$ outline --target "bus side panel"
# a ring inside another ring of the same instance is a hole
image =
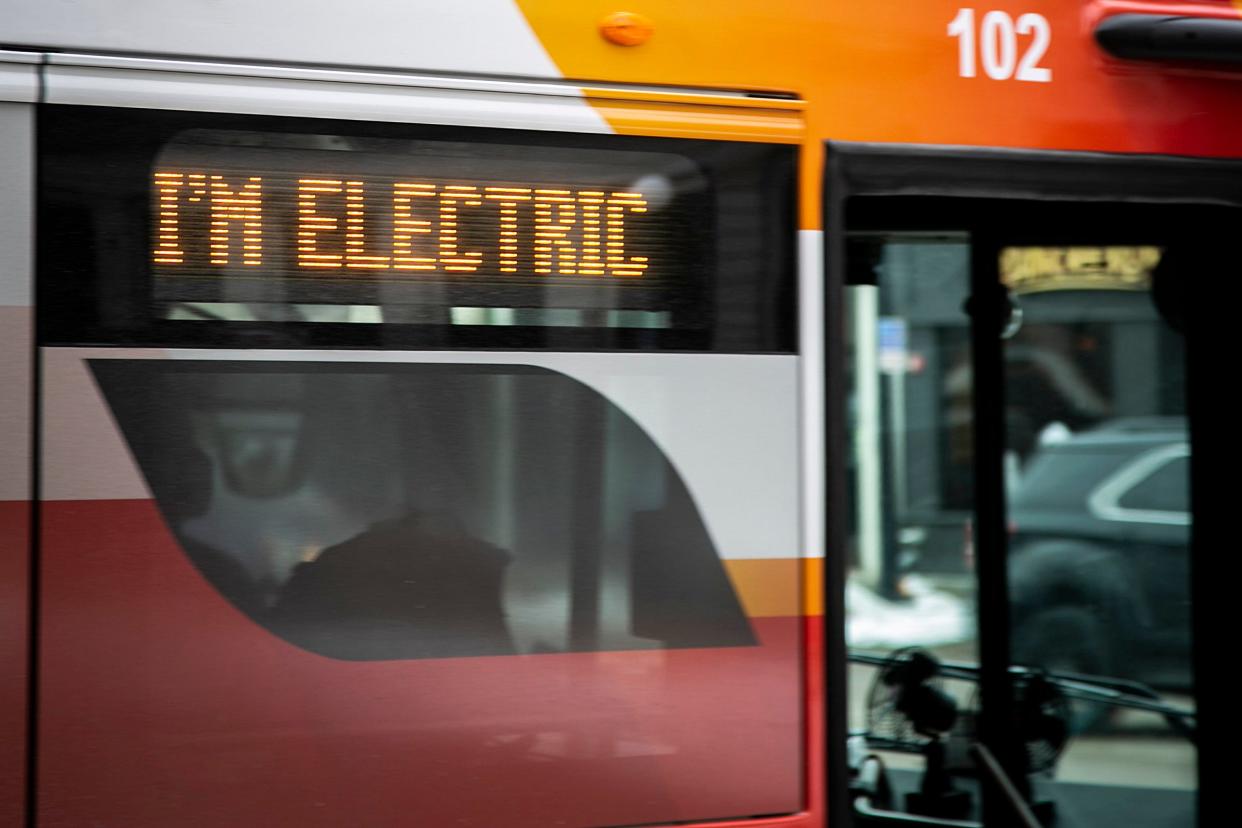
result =
[[[417,814],[418,824],[516,826],[649,824],[768,811],[774,790],[795,793],[803,771],[798,756],[783,748],[790,726],[779,714],[791,706],[788,665],[802,647],[799,618],[761,618],[752,622],[761,647],[453,659],[414,663],[341,663],[302,653],[261,632],[223,602],[187,565],[150,501],[77,501],[46,504],[47,579],[60,585],[47,606],[46,637],[64,645],[46,649],[45,709],[57,711],[42,727],[41,815],[55,825],[113,824],[135,826],[252,824],[397,826]]]
[[[365,65],[414,70],[525,77],[557,77],[556,68],[512,0],[470,0],[428,8],[420,4],[396,3],[391,0],[357,0],[345,9],[340,4],[297,0],[182,2],[173,5],[125,0],[76,0],[52,4],[19,0],[5,0],[5,43],[33,44],[57,51],[74,50],[198,56],[210,55],[220,59],[346,66]]]
[[[33,106],[3,102],[0,106],[0,181],[4,209],[0,209],[0,436],[0,550],[0,825],[19,825],[24,809],[29,627],[29,595],[32,377],[31,232]]]
[[[797,613],[748,618],[753,641],[744,645],[570,652],[527,651],[521,655],[350,661],[318,655],[284,641],[239,611],[195,569],[153,497],[80,356],[49,348],[44,353],[44,458],[48,463],[40,535],[43,582],[39,813],[50,824],[163,825],[474,825],[539,828],[551,825],[650,825],[786,814],[755,825],[811,826],[804,807],[803,620]],[[785,579],[781,606],[797,607],[797,578]],[[698,422],[702,411],[669,412]]]

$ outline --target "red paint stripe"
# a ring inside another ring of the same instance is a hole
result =
[[[26,774],[28,648],[30,504],[24,501],[0,501],[0,825],[20,825],[24,817]]]
[[[383,662],[341,662],[309,654],[275,638],[224,602],[187,562],[149,501],[75,501],[44,504],[40,814],[50,824],[120,824],[131,826],[254,824],[478,825],[488,828],[710,822],[714,816],[802,811],[807,803],[805,733],[818,731],[803,692],[817,680],[818,660],[804,673],[801,662],[818,649],[817,621],[795,617],[753,619],[760,647]],[[733,822],[737,825],[809,828],[820,825],[811,814]],[[811,767],[821,751],[810,743]],[[820,795],[809,787],[813,808]]]

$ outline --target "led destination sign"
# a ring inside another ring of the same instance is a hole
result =
[[[246,347],[472,348],[790,353],[795,350],[797,147],[774,143],[556,131],[535,117],[528,129],[187,111],[48,105],[39,137],[40,306],[57,309],[53,340]]]
[[[266,276],[278,278],[369,278],[383,280],[408,278],[489,276],[505,279],[639,280],[660,275],[669,235],[650,219],[650,198],[640,190],[595,185],[574,186],[507,180],[471,181],[389,176],[335,176],[317,172],[196,168],[155,170],[152,178],[153,222],[152,263],[158,276]]]
[[[143,174],[148,208],[146,257],[150,267],[152,300],[164,318],[325,320],[342,314],[352,322],[380,320],[397,324],[445,324],[474,308],[513,309],[514,325],[665,325],[678,308],[690,308],[712,265],[713,184],[701,165],[684,153],[594,146],[553,146],[490,134],[487,140],[448,140],[370,135],[191,128],[162,143]]]

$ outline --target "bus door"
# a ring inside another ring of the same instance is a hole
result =
[[[862,824],[875,809],[1006,826],[1026,817],[1062,825],[1191,826],[1201,777],[1199,746],[1210,742],[1196,711],[1209,665],[1194,645],[1207,629],[1199,586],[1212,570],[1206,527],[1216,525],[1205,471],[1223,447],[1202,420],[1214,408],[1204,328],[1215,283],[1230,276],[1222,240],[1239,218],[1237,165],[1191,160],[832,144],[829,149],[833,284],[841,287],[838,330],[847,332],[846,377],[835,389],[849,415],[841,425],[843,509],[850,521],[833,527],[835,547],[852,550],[841,577],[849,599],[846,636],[851,652],[849,709],[836,712],[838,725],[859,735],[854,744],[896,750],[889,798],[863,797]],[[892,708],[893,694],[909,682],[931,692],[929,706]],[[993,759],[1011,786],[1007,794],[988,765]]]
[[[190,67],[54,56],[38,125],[41,480],[36,816],[43,825],[614,826],[764,817],[757,825],[808,826],[799,513],[794,190],[797,113],[766,114],[767,142],[734,140],[726,117],[703,116],[705,139],[624,136],[574,89],[460,84],[450,93],[400,78],[336,84],[309,72],[248,67],[242,79]]]

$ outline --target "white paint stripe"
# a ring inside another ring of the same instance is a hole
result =
[[[43,422],[41,477],[41,497],[47,500],[147,499],[151,494],[81,354],[59,349],[43,348],[42,354],[41,414]],[[158,358],[159,352],[111,350],[102,353],[112,357]]]
[[[801,230],[799,234],[799,329],[800,343],[799,382],[800,387],[801,541],[802,554],[807,557],[820,557],[824,555],[826,486],[823,465],[825,448],[824,435],[824,373],[825,369],[823,304],[824,300],[823,232],[815,230]]]
[[[390,122],[595,133],[611,132],[611,128],[584,99],[562,95],[518,94],[365,83],[345,83],[324,81],[98,67],[50,66],[45,69],[45,97],[48,103],[267,115],[291,117],[315,117]]]
[[[0,101],[31,103],[37,101],[38,89],[38,78],[36,66],[13,61],[0,60]]]
[[[261,0],[216,0],[170,4],[165,0],[5,0],[4,43],[67,50],[123,52],[244,60],[539,77],[558,77],[558,70],[515,2],[508,0],[464,0],[433,4],[396,0]],[[583,36],[595,36],[589,28]]]

